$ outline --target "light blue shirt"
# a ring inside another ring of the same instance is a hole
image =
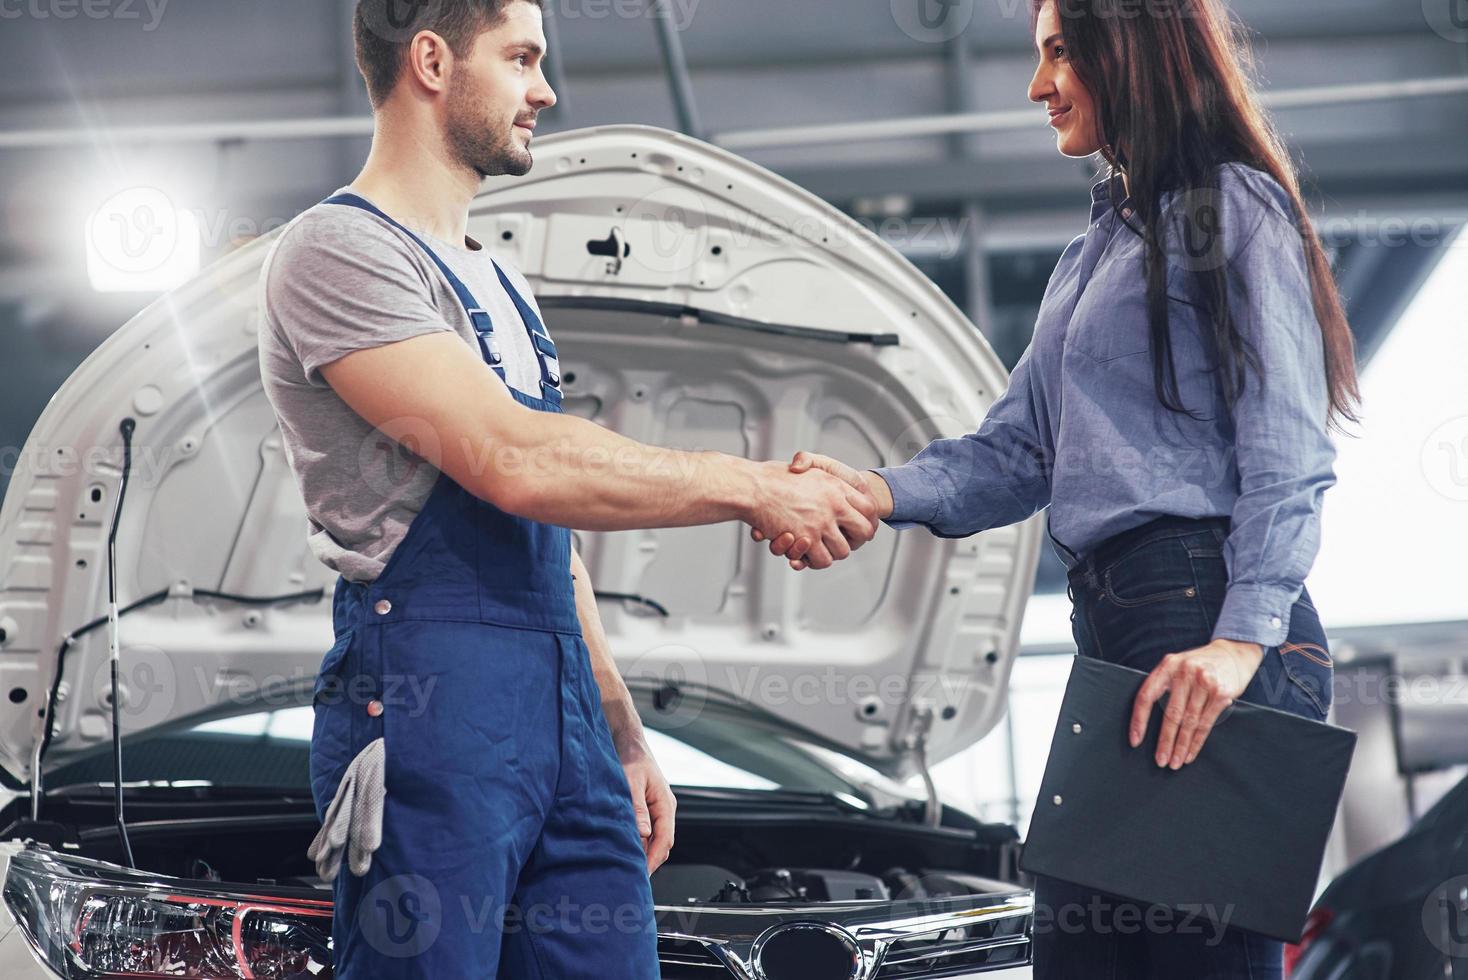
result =
[[[1269,175],[1237,163],[1220,168],[1219,191],[1191,191],[1187,209],[1163,205],[1167,228],[1185,227],[1166,214],[1198,214],[1198,224],[1166,237],[1172,345],[1181,402],[1199,418],[1170,411],[1157,399],[1150,356],[1142,243],[1111,208],[1106,180],[1093,186],[1090,228],[1066,247],[1046,289],[1031,342],[1013,370],[1008,388],[972,435],[934,441],[907,464],[877,470],[893,490],[892,528],[924,526],[941,537],[960,537],[1023,520],[1049,505],[1051,534],[1067,567],[1103,540],[1163,515],[1232,518],[1224,553],[1229,575],[1228,593],[1212,635],[1277,647],[1286,640],[1291,610],[1318,551],[1322,495],[1334,482],[1335,449],[1326,431],[1328,400],[1321,331],[1314,313],[1307,262],[1287,194]],[[1193,270],[1231,262],[1230,303],[1236,325],[1258,353],[1264,380],[1252,369],[1231,412],[1224,401],[1220,380],[1209,374],[1208,324],[1198,307]],[[1210,239],[1215,214],[1223,231]]]

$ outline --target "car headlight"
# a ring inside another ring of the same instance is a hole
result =
[[[331,976],[331,901],[273,895],[227,894],[29,846],[12,857],[3,892],[5,902],[40,958],[60,976],[73,980],[98,978],[175,977],[202,980],[328,980]]]

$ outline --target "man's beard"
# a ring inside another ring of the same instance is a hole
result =
[[[499,175],[521,176],[529,172],[533,161],[530,151],[515,140],[513,128],[508,126],[502,130],[484,123],[492,115],[483,103],[472,99],[462,87],[456,87],[451,91],[447,124],[447,137],[450,149],[464,166],[471,168],[482,178]]]

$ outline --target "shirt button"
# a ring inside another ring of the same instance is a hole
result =
[[[384,708],[380,700],[373,699],[366,705],[367,714],[374,718],[379,717],[383,714]]]
[[[1279,616],[1271,617],[1270,622],[1271,626],[1277,628],[1282,625],[1282,621]]]
[[[375,612],[380,615],[384,615],[390,612],[392,608],[391,602],[386,599],[380,599],[375,603],[374,608]]]

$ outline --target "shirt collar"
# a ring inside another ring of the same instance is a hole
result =
[[[1132,213],[1131,198],[1125,194],[1125,186],[1119,173],[1108,178],[1104,178],[1091,186],[1091,222],[1094,223],[1111,210],[1111,186],[1115,184],[1117,195],[1123,199],[1120,206],[1123,218],[1129,219]]]

